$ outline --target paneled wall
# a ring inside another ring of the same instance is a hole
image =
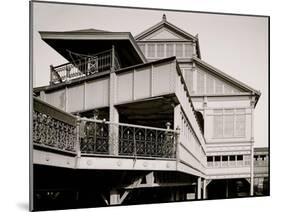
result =
[[[169,62],[164,63],[151,65],[145,67],[137,68],[131,70],[127,72],[119,73],[116,74],[117,80],[117,93],[116,104],[131,102],[137,100],[158,96],[162,95],[175,93],[175,83],[177,72],[176,74],[175,63]]]
[[[97,79],[90,81],[81,83],[78,85],[71,86],[71,85],[64,87],[59,90],[46,93],[45,98],[46,102],[67,112],[76,112],[96,108],[105,107],[109,107],[109,81],[108,77],[106,78]]]

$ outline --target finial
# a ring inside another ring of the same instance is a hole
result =
[[[166,15],[164,14],[163,14],[162,19],[164,21],[168,20],[166,19]]]

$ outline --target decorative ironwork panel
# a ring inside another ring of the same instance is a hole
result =
[[[125,126],[119,125],[119,154],[122,155],[138,156],[147,157],[173,158],[175,157],[176,150],[176,146],[175,133],[173,132],[161,130],[146,128],[141,128],[135,127]]]
[[[108,124],[95,122],[86,122],[83,129],[81,129],[85,135],[81,137],[80,144],[81,153],[96,154],[108,154],[109,152],[109,131]]]
[[[76,134],[76,127],[58,120],[53,118],[49,115],[39,112],[35,111],[33,111],[33,141],[34,143],[59,149],[60,150],[65,150],[73,152],[75,152]]]

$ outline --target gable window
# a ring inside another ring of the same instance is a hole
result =
[[[155,56],[155,44],[147,44],[147,49],[148,47],[147,52],[148,50],[147,54],[147,57],[152,58],[156,57]]]
[[[188,57],[189,58],[193,56],[193,46],[190,44],[184,44],[184,47],[185,57]]]
[[[157,57],[161,57],[160,58],[164,57],[164,44],[157,44]]]
[[[213,125],[213,132],[214,138],[223,138],[240,137],[244,137],[245,135],[246,120],[245,115],[245,109],[216,109],[214,110]]]
[[[174,44],[166,44],[166,56],[169,57],[174,56]]]
[[[176,57],[183,57],[183,44],[176,44]]]

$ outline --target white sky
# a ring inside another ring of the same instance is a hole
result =
[[[101,29],[111,31],[119,31],[130,32],[134,36],[160,21],[164,12],[168,21],[191,34],[199,34],[199,39],[202,59],[208,63],[254,88],[261,91],[262,95],[256,107],[254,124],[255,146],[268,146],[268,50],[268,28],[267,19],[262,17],[236,16],[195,13],[148,10],[116,8],[89,6],[76,6],[61,4],[34,3],[34,10],[33,36],[34,42],[33,53],[34,57],[33,64],[34,69],[33,78],[33,83],[34,87],[49,84],[49,65],[58,65],[65,62],[65,59],[61,57],[58,53],[41,40],[38,31],[63,31],[90,28]]]

